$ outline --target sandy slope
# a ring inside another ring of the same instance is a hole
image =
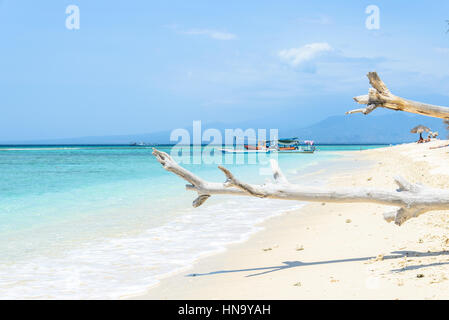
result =
[[[342,204],[316,203],[307,205],[300,210],[288,213],[265,222],[265,229],[252,237],[245,243],[229,246],[229,251],[202,259],[190,270],[165,279],[141,298],[148,299],[402,299],[449,298],[449,211],[427,213],[400,226],[384,222],[382,213],[392,208],[368,204]],[[357,169],[351,173],[334,172],[329,183],[343,187],[366,186],[394,189],[393,177],[400,174],[412,182],[420,182],[434,187],[449,188],[449,147],[432,150],[428,147],[448,143],[445,141],[436,141],[426,144],[408,144],[387,148],[347,153],[342,162],[352,162]],[[360,166],[361,162],[370,166]]]

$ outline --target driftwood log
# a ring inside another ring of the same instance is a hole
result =
[[[287,179],[283,174],[275,160],[271,160],[274,182],[261,185],[248,184],[239,180],[227,169],[221,166],[217,167],[226,175],[226,181],[222,183],[206,181],[177,164],[167,153],[153,149],[153,154],[162,165],[164,169],[177,175],[188,182],[185,189],[198,192],[198,196],[193,202],[193,207],[200,207],[211,195],[234,195],[276,199],[315,202],[353,203],[373,203],[397,207],[396,211],[384,213],[384,219],[389,222],[393,221],[400,226],[406,221],[429,211],[442,210],[449,210],[449,190],[431,188],[418,184],[410,183],[401,177],[396,177],[395,181],[398,186],[398,190],[382,190],[359,188],[333,190],[328,188],[311,188],[289,183]],[[359,104],[367,104],[366,108],[349,111],[347,115],[358,112],[368,114],[379,107],[415,113],[449,120],[449,108],[421,103],[401,98],[393,95],[375,72],[369,72],[368,77],[373,88],[369,90],[369,94],[354,98]]]
[[[263,198],[317,202],[351,203],[358,202],[366,202],[399,207],[396,211],[383,214],[387,222],[394,221],[398,226],[410,219],[432,210],[449,210],[449,190],[436,189],[410,183],[400,177],[394,178],[399,189],[392,191],[358,188],[343,190],[304,187],[289,183],[279,168],[277,161],[271,160],[274,182],[261,185],[248,184],[239,180],[227,169],[221,166],[218,167],[226,177],[226,181],[222,183],[206,181],[182,167],[167,153],[154,149],[153,154],[162,165],[164,169],[177,175],[188,182],[185,189],[198,192],[198,196],[193,202],[193,207],[200,207],[211,195],[228,195],[251,196]]]
[[[449,120],[449,108],[445,107],[428,104],[405,99],[392,94],[376,72],[369,72],[367,76],[373,88],[370,88],[368,95],[364,95],[353,98],[358,103],[367,105],[367,107],[346,112],[346,114],[361,113],[368,114],[377,108],[381,107],[398,111],[403,111]]]

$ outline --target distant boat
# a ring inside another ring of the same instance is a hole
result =
[[[235,154],[248,153],[269,153],[273,152],[286,153],[314,153],[315,149],[314,141],[310,140],[305,140],[304,142],[305,146],[301,146],[298,138],[294,137],[296,138],[282,139],[271,141],[259,141],[257,146],[246,144],[248,145],[244,145],[244,149],[239,149],[223,148],[220,150],[224,153],[231,153]]]
[[[267,144],[267,141],[262,140],[258,142],[257,146],[250,145],[248,144],[244,145],[244,149],[226,148],[222,148],[221,151],[226,154],[226,153],[231,154],[239,154],[260,153],[264,153],[277,152],[277,148],[271,147]]]
[[[295,151],[299,150],[298,145],[299,147],[299,139],[295,137],[296,138],[283,139],[279,139],[277,142],[279,152],[280,151]]]
[[[244,145],[244,148],[247,150],[262,150],[262,147],[258,146]]]
[[[279,152],[292,153],[313,153],[316,149],[315,144],[314,146],[314,141],[310,140],[305,140],[304,142],[305,146],[301,146],[299,140],[296,136],[295,138],[284,139],[280,139],[277,141],[278,147]]]
[[[306,140],[305,142],[304,140],[305,146],[301,146],[301,151],[304,153],[315,153],[313,152],[317,149],[316,148],[314,144],[314,141],[310,140]]]
[[[140,143],[136,142],[134,142],[129,145],[131,146],[144,146],[147,145],[143,142],[138,142]]]
[[[277,150],[268,148],[251,150],[245,149],[237,149],[225,148],[221,148],[222,153],[229,154],[241,154],[260,153],[264,153],[277,152]]]
[[[269,149],[269,146],[267,145],[267,141],[259,141],[257,146],[248,145],[244,145],[244,148],[249,151],[259,150],[262,151]]]

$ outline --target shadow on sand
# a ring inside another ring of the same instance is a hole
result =
[[[291,261],[286,261],[282,262],[282,265],[276,266],[253,268],[244,269],[226,270],[213,271],[208,273],[196,273],[185,275],[190,277],[214,275],[217,274],[233,273],[238,272],[249,272],[254,271],[255,273],[245,276],[248,277],[259,276],[265,274],[292,268],[308,266],[328,264],[363,261],[365,261],[376,258],[373,256],[367,257],[341,259],[311,262]],[[449,255],[449,251],[429,252],[405,251],[395,251],[388,255],[383,257],[384,260],[395,259],[406,257],[429,257],[434,256]],[[449,262],[444,263],[436,263],[421,265],[410,266],[399,269],[390,270],[393,272],[400,272],[441,265],[449,264]]]

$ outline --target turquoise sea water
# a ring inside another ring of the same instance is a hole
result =
[[[164,170],[151,154],[152,147],[104,146],[0,146],[0,253],[0,298],[117,298],[124,295],[139,293],[158,281],[160,277],[187,267],[201,255],[223,249],[226,244],[244,239],[257,229],[255,225],[267,218],[299,207],[298,202],[254,199],[219,196],[212,197],[201,208],[193,209],[191,203],[196,195],[185,191],[185,181]],[[255,183],[263,182],[271,177],[267,155],[233,156],[225,158],[216,148],[182,148],[184,156],[168,147],[157,147],[163,151],[172,152],[185,167],[207,180],[224,181],[223,176],[216,165],[223,163],[239,177]],[[293,176],[313,170],[338,156],[335,151],[375,148],[381,146],[319,146],[316,154],[275,154],[285,175]]]

